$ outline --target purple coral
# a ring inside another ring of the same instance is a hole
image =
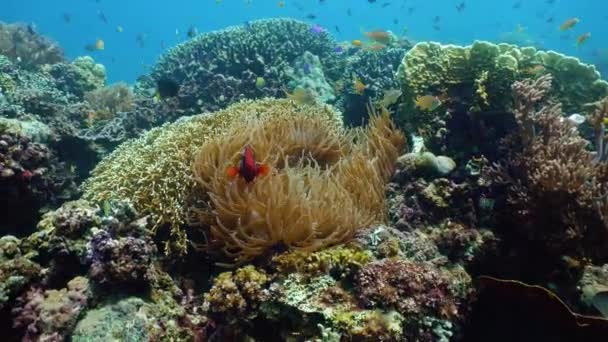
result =
[[[358,297],[363,305],[369,308],[376,307],[394,308],[402,314],[411,315],[431,315],[443,318],[455,317],[458,313],[456,300],[449,287],[449,278],[438,269],[428,264],[418,263],[396,259],[384,259],[369,264],[360,269],[355,280]]]
[[[77,277],[68,282],[67,287],[59,290],[49,290],[43,291],[39,288],[32,288],[18,299],[17,305],[13,308],[12,313],[14,317],[13,323],[13,327],[23,331],[22,341],[61,341],[68,337],[71,331],[74,327],[80,315],[86,307],[89,297],[89,288],[88,279],[81,277]]]
[[[0,215],[3,219],[0,225],[0,231],[22,233],[24,227],[33,227],[39,215],[39,209],[44,206],[53,205],[60,201],[62,197],[68,196],[74,189],[73,179],[64,165],[60,163],[46,145],[33,142],[27,137],[17,133],[0,131],[0,186],[3,190],[3,195],[0,201]]]
[[[91,264],[89,273],[91,278],[101,285],[136,285],[145,283],[148,279],[148,272],[152,259],[152,255],[155,253],[156,249],[152,241],[142,238],[128,237],[115,239],[106,231],[99,231],[92,238],[88,245],[87,259]]]

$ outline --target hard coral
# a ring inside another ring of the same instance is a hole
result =
[[[15,328],[24,330],[22,341],[60,341],[70,336],[71,332],[75,325],[80,315],[86,307],[90,296],[88,284],[88,279],[81,277],[76,277],[69,282],[66,288],[58,290],[49,290],[43,291],[39,289],[33,288],[19,300],[22,302],[12,309],[15,317],[13,323]]]
[[[277,246],[312,251],[350,239],[356,230],[384,219],[384,185],[392,174],[395,161],[405,141],[402,133],[395,128],[387,112],[372,114],[369,127],[356,142],[349,141],[340,130],[321,116],[277,117],[261,118],[234,125],[226,134],[212,139],[203,145],[194,163],[194,172],[200,185],[209,198],[211,207],[201,210],[201,222],[211,225],[211,239],[232,261],[245,261],[264,254]],[[231,180],[225,173],[226,167],[236,163],[245,145],[252,145],[259,161],[268,163],[273,170],[268,176],[258,178],[250,184],[241,179]]]
[[[118,83],[111,86],[101,88],[85,93],[84,98],[90,105],[90,113],[87,124],[91,125],[99,120],[108,120],[113,118],[120,112],[127,112],[132,110],[134,105],[134,100],[132,92],[128,85],[124,83]]]
[[[233,323],[239,320],[248,320],[253,318],[258,314],[257,310],[260,304],[270,299],[270,293],[266,287],[269,281],[269,277],[262,271],[258,271],[251,265],[239,269],[233,272],[226,272],[222,273],[216,278],[210,291],[205,296],[205,305],[209,312],[221,320]]]
[[[41,35],[37,32],[33,24],[7,24],[0,22],[0,54],[8,57],[14,62],[19,64],[27,68],[34,68],[44,64],[51,64],[64,61],[63,51],[56,43]]]
[[[419,263],[396,259],[385,259],[365,265],[358,273],[356,277],[356,285],[358,297],[366,307],[375,307],[394,308],[404,315],[429,315],[444,318],[454,317],[458,314],[457,301],[449,286],[449,277],[438,269],[427,264]]]
[[[290,80],[286,70],[293,65],[294,61],[307,51],[317,56],[323,65],[325,75],[330,79],[336,79],[339,71],[336,67],[338,62],[334,52],[335,43],[327,32],[313,33],[308,24],[291,19],[269,19],[249,22],[242,26],[231,27],[220,31],[203,34],[177,46],[161,57],[150,75],[141,80],[137,87],[141,94],[156,89],[158,82],[171,82],[178,87],[177,96],[179,107],[186,110],[185,115],[206,111],[217,110],[244,99],[253,99],[269,96],[278,97],[283,96],[282,87],[286,86]],[[264,87],[256,87],[256,80],[260,76],[266,81]]]
[[[213,114],[197,116],[170,124],[152,130],[140,138],[125,143],[109,156],[100,162],[84,185],[84,197],[99,202],[109,199],[124,198],[129,199],[140,214],[151,216],[151,220],[156,228],[166,225],[170,226],[173,235],[164,252],[186,252],[186,235],[182,227],[186,224],[194,195],[195,182],[192,176],[191,167],[196,151],[208,141],[238,121],[259,116],[270,117],[296,118],[303,115],[325,117],[330,122],[339,123],[341,118],[339,114],[327,107],[294,106],[289,100],[269,100],[245,101]]]
[[[581,137],[571,121],[562,119],[562,108],[560,104],[545,100],[551,88],[552,77],[545,76],[533,81],[516,82],[513,86],[515,100],[514,111],[518,124],[518,129],[505,143],[504,147],[513,151],[503,160],[487,170],[487,178],[506,193],[505,206],[501,211],[501,222],[508,227],[506,231],[520,234],[537,247],[531,250],[542,250],[544,255],[553,258],[566,254],[575,257],[586,257],[603,260],[607,259],[608,227],[607,222],[608,208],[604,200],[607,192],[608,168],[604,163],[594,163],[594,154],[587,150],[588,142]]]

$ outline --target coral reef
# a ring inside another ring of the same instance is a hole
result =
[[[134,109],[134,96],[128,85],[124,83],[118,83],[111,86],[98,89],[85,93],[84,98],[90,105],[90,109],[87,118],[87,125],[92,126],[96,121],[103,120],[108,120],[113,118],[120,112],[128,112]]]
[[[588,142],[582,138],[569,120],[564,120],[561,104],[546,100],[551,91],[552,77],[548,74],[533,81],[516,82],[513,86],[514,98],[514,112],[519,128],[504,143],[504,148],[511,151],[506,158],[487,170],[487,177],[504,195],[500,213],[502,229],[507,229],[510,234],[516,234],[533,246],[530,250],[541,252],[550,260],[566,255],[576,259],[587,258],[603,262],[608,257],[605,247],[608,242],[608,232],[605,219],[608,207],[602,201],[606,193],[607,169],[603,163],[594,163],[594,153],[587,150]]]
[[[403,134],[395,128],[387,112],[371,113],[370,124],[355,143],[345,138],[345,133],[322,116],[303,115],[288,118],[276,116],[237,123],[223,135],[212,138],[202,146],[194,162],[194,173],[203,191],[209,197],[210,209],[200,211],[200,221],[210,225],[210,241],[235,261],[246,261],[266,253],[278,246],[313,251],[348,240],[357,229],[383,220],[384,206],[384,184],[393,174],[394,162],[405,142]],[[244,146],[251,146],[260,162],[267,163],[272,170],[268,176],[261,177],[251,184],[240,178],[236,181],[226,176],[225,169],[237,162]]]
[[[5,309],[5,305],[9,303],[29,285],[34,281],[39,279],[42,271],[40,266],[34,262],[30,260],[29,256],[23,254],[21,248],[21,241],[15,237],[10,235],[5,235],[0,238],[0,309]]]
[[[0,55],[4,55],[14,62],[26,68],[35,68],[45,64],[52,64],[64,61],[63,51],[56,43],[38,33],[33,24],[8,24],[0,22]]]
[[[246,25],[227,28],[223,30],[200,35],[173,48],[163,55],[148,76],[141,78],[136,90],[141,94],[154,93],[158,86],[158,82],[170,82],[177,87],[176,97],[179,103],[178,108],[184,115],[217,110],[244,99],[254,99],[270,96],[279,97],[283,95],[282,89],[292,80],[286,71],[294,65],[295,60],[307,51],[317,56],[322,64],[325,75],[328,79],[337,79],[340,71],[337,67],[339,63],[334,51],[336,44],[326,31],[315,33],[308,24],[291,19],[268,19],[248,22]],[[265,80],[263,88],[256,86],[257,77],[261,77]]]
[[[302,56],[295,59],[294,66],[286,69],[286,73],[293,79],[289,84],[290,88],[295,89],[300,88],[310,90],[318,101],[325,103],[333,102],[335,98],[333,87],[327,82],[323,69],[323,65],[319,57],[314,55],[310,51],[305,51]]]
[[[104,87],[106,82],[106,72],[104,66],[95,62],[93,58],[89,56],[83,56],[77,58],[70,63],[61,63],[50,65],[44,68],[54,79],[58,89],[75,95],[81,97],[87,92],[95,91]]]
[[[608,83],[600,79],[600,75],[593,66],[581,63],[578,59],[550,51],[538,51],[532,47],[520,48],[514,45],[477,42],[470,46],[464,47],[423,42],[416,45],[405,56],[398,72],[404,98],[401,118],[407,130],[425,137],[428,146],[437,149],[446,144],[445,140],[449,134],[457,134],[456,130],[465,128],[457,126],[450,130],[450,122],[458,118],[459,113],[480,113],[472,119],[479,121],[484,119],[484,115],[496,116],[509,110],[511,104],[510,97],[510,85],[516,81],[549,73],[555,77],[550,94],[558,97],[563,104],[565,113],[582,112],[586,103],[597,101],[608,94]],[[417,96],[433,95],[440,98],[443,104],[431,111],[422,110],[415,108],[414,101]],[[451,146],[454,151],[467,145],[462,143],[457,146]]]
[[[295,106],[288,100],[261,100],[259,101],[245,101],[213,114],[196,116],[152,130],[140,138],[125,143],[104,160],[100,162],[84,185],[84,197],[96,202],[102,202],[106,200],[127,198],[132,201],[137,211],[143,215],[151,215],[151,220],[157,228],[163,225],[170,225],[176,246],[166,245],[166,252],[176,247],[181,252],[185,251],[185,232],[182,228],[187,222],[192,203],[193,192],[196,183],[190,170],[196,151],[212,138],[226,129],[237,121],[258,116],[279,117],[319,116],[327,118],[329,122],[339,122],[340,116],[328,107]],[[125,162],[131,166],[124,168]],[[137,178],[137,183],[132,181]]]
[[[19,303],[13,310],[14,320],[14,327],[24,331],[23,338],[24,341],[53,340],[62,340],[68,337],[78,319],[85,309],[89,300],[90,296],[88,280],[82,277],[76,277],[69,282],[66,288],[58,290],[50,290],[42,291],[37,288],[33,288],[20,298]]]
[[[40,215],[39,211],[44,207],[48,208],[59,204],[63,198],[71,198],[76,192],[74,179],[69,170],[46,145],[34,142],[27,136],[18,131],[21,127],[16,130],[6,121],[0,121],[0,186],[3,190],[0,199],[0,216],[4,217],[0,225],[0,231],[21,236],[27,234],[35,224]]]

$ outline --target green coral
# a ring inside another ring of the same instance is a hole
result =
[[[532,47],[519,47],[508,44],[496,44],[480,41],[468,46],[444,45],[433,42],[425,42],[417,44],[406,54],[398,71],[398,76],[405,96],[404,115],[403,119],[412,132],[417,130],[426,135],[434,134],[440,122],[445,116],[446,106],[440,106],[432,111],[423,111],[415,108],[414,101],[417,96],[433,95],[445,98],[456,98],[464,103],[469,112],[507,111],[511,102],[511,85],[514,81],[536,76],[550,71],[554,78],[552,95],[556,96],[563,103],[565,112],[580,112],[584,104],[596,101],[608,94],[608,82],[601,80],[599,72],[593,66],[585,64],[576,58],[567,56],[551,51],[538,51]]]
[[[262,271],[256,270],[254,266],[249,265],[232,272],[223,272],[216,278],[210,291],[205,296],[205,305],[210,313],[214,314],[218,317],[229,322],[235,322],[242,319],[252,319],[258,314],[257,309],[261,304],[270,298],[268,290],[265,288],[270,278]]]
[[[85,198],[95,202],[102,202],[109,199],[126,198],[133,202],[136,210],[143,215],[150,215],[155,228],[165,225],[170,226],[172,236],[165,245],[165,253],[182,253],[186,251],[187,241],[186,232],[181,228],[186,224],[195,188],[191,166],[195,152],[210,138],[224,132],[233,123],[253,116],[274,116],[323,115],[341,122],[341,115],[327,106],[294,106],[290,100],[265,99],[256,101],[243,101],[215,113],[191,117],[153,129],[139,138],[127,142],[118,147],[114,152],[99,163],[83,186]]]
[[[4,307],[8,302],[25,289],[26,286],[39,277],[41,271],[41,267],[23,255],[20,247],[21,242],[17,237],[6,235],[0,238],[0,309]]]
[[[372,256],[369,251],[341,246],[314,252],[296,251],[279,255],[272,259],[280,273],[281,272],[297,272],[311,275],[328,274],[336,275],[340,278],[344,278],[354,273],[359,268],[372,260]]]
[[[96,63],[92,57],[88,56],[82,56],[75,59],[71,64],[76,67],[84,77],[84,79],[89,86],[90,87],[82,87],[85,88],[91,88],[95,89],[104,87],[106,82],[106,72],[105,67],[101,64]]]

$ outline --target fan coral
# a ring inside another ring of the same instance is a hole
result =
[[[166,225],[170,226],[173,236],[170,243],[166,245],[165,251],[185,252],[186,247],[184,226],[189,215],[195,183],[192,176],[191,167],[196,151],[213,137],[223,132],[234,122],[257,116],[296,118],[303,115],[324,117],[338,126],[341,121],[341,116],[328,107],[294,106],[289,100],[269,100],[244,101],[216,113],[189,118],[151,130],[140,138],[129,141],[120,146],[110,155],[99,163],[88,180],[84,184],[84,197],[95,202],[102,202],[108,199],[129,199],[140,214],[151,216],[151,220],[156,228]]]
[[[0,22],[0,54],[6,56],[16,63],[18,63],[27,68],[33,68],[45,64],[49,64],[58,63],[64,61],[63,52],[59,46],[45,37],[37,33],[33,24],[7,24]]]
[[[561,105],[546,99],[551,87],[552,76],[546,75],[534,81],[517,82],[513,85],[514,97],[514,113],[518,123],[518,131],[505,141],[505,148],[511,151],[507,158],[486,171],[487,178],[506,189],[506,205],[503,209],[501,222],[510,230],[523,235],[527,241],[538,246],[530,250],[542,250],[545,256],[559,257],[564,254],[579,257],[599,258],[604,261],[607,257],[608,227],[607,222],[608,207],[605,202],[608,184],[608,167],[603,163],[594,163],[594,154],[587,150],[588,142],[580,136],[573,123],[563,119]]]
[[[356,142],[349,141],[347,134],[321,116],[273,117],[253,119],[233,125],[227,134],[215,137],[202,146],[194,162],[194,173],[202,189],[209,197],[210,207],[200,211],[200,221],[211,226],[211,241],[235,262],[249,260],[279,246],[312,251],[350,239],[356,230],[384,219],[384,186],[392,174],[395,161],[405,142],[403,134],[394,127],[387,111],[380,114],[372,113],[368,129],[360,134]],[[226,176],[225,169],[236,162],[243,147],[248,145],[254,148],[257,159],[270,165],[273,170],[270,175],[259,178],[251,185],[239,178],[235,181]]]

